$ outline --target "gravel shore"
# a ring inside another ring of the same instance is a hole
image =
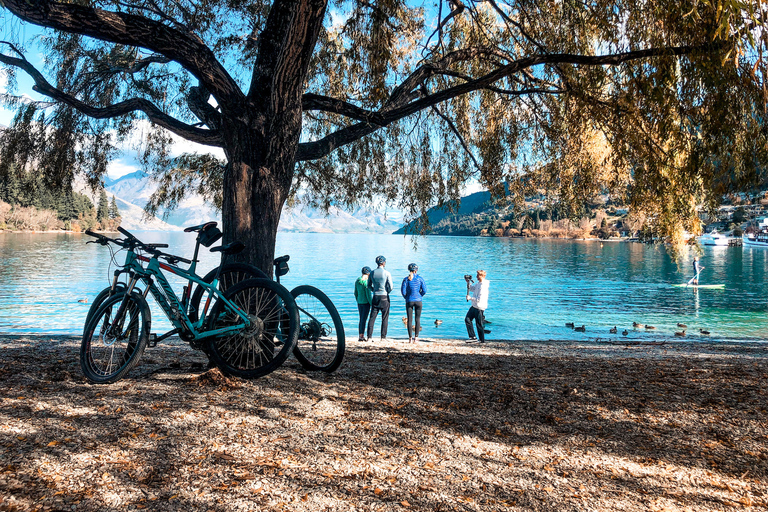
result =
[[[414,345],[398,341],[349,344],[344,365],[332,375],[303,372],[293,357],[275,373],[254,381],[228,379],[215,370],[205,371],[205,358],[176,339],[147,350],[138,366],[123,381],[107,386],[88,385],[79,369],[79,338],[0,335],[0,510],[114,510],[459,511],[533,510],[540,511],[768,510],[768,344],[673,343],[637,345],[573,342],[491,342],[483,345],[454,340],[428,340]]]

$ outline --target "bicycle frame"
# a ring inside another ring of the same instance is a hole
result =
[[[193,335],[195,341],[202,339],[226,334],[238,331],[250,325],[250,320],[237,306],[227,299],[217,288],[218,279],[214,279],[211,283],[207,283],[194,273],[197,257],[187,270],[174,265],[159,262],[157,255],[149,257],[140,254],[128,248],[124,266],[120,272],[127,272],[130,277],[126,293],[130,294],[138,282],[143,282],[146,288],[143,292],[145,299],[147,294],[151,293],[153,297],[175,329],[157,338],[164,338],[177,332],[188,332]],[[208,331],[202,331],[211,297],[222,300],[228,309],[236,313],[244,321],[238,324]],[[201,286],[209,293],[209,298],[202,313],[196,322],[192,322],[189,318],[187,310],[189,290],[193,282]],[[182,301],[178,298],[162,271],[165,270],[181,277],[189,282]],[[146,268],[142,266],[141,262],[147,262]]]

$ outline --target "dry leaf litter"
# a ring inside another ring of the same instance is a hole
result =
[[[768,418],[767,347],[759,344],[674,343],[630,346],[579,342],[494,342],[483,345],[436,339],[412,345],[393,340],[386,343],[350,343],[344,365],[334,374],[305,373],[293,358],[270,376],[252,381],[232,379],[206,367],[204,356],[175,340],[147,350],[138,366],[123,381],[105,386],[88,385],[78,368],[79,340],[71,337],[1,336],[0,347],[0,510],[78,511],[137,510],[394,511],[598,510],[652,511],[768,510]]]

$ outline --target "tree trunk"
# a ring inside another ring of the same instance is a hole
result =
[[[245,129],[227,138],[233,142],[228,153],[229,163],[225,172],[223,186],[224,190],[222,212],[224,242],[240,241],[246,245],[245,251],[230,257],[228,261],[238,261],[253,264],[271,276],[278,226],[282,209],[289,193],[294,170],[296,150],[299,142],[301,127],[301,111],[297,107],[292,114],[283,113],[279,122],[274,122],[269,125],[270,132],[265,133],[261,130]]]
[[[327,0],[274,0],[266,24],[259,38],[259,56],[255,66],[250,90],[244,102],[238,100],[228,104],[226,110],[234,115],[223,116],[221,129],[228,161],[224,177],[222,213],[225,243],[238,240],[245,244],[246,250],[231,259],[253,264],[271,276],[278,225],[282,208],[290,190],[302,125],[302,97],[307,71],[325,13]]]

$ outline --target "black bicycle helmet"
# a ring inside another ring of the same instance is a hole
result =
[[[408,271],[411,272],[417,272],[418,270],[418,265],[414,263],[410,263],[408,266]]]
[[[380,266],[381,265],[384,263],[386,263],[386,258],[382,255],[378,255],[375,260],[376,264]]]
[[[362,269],[362,274],[365,275],[372,273],[370,267],[366,266],[365,265]]]

